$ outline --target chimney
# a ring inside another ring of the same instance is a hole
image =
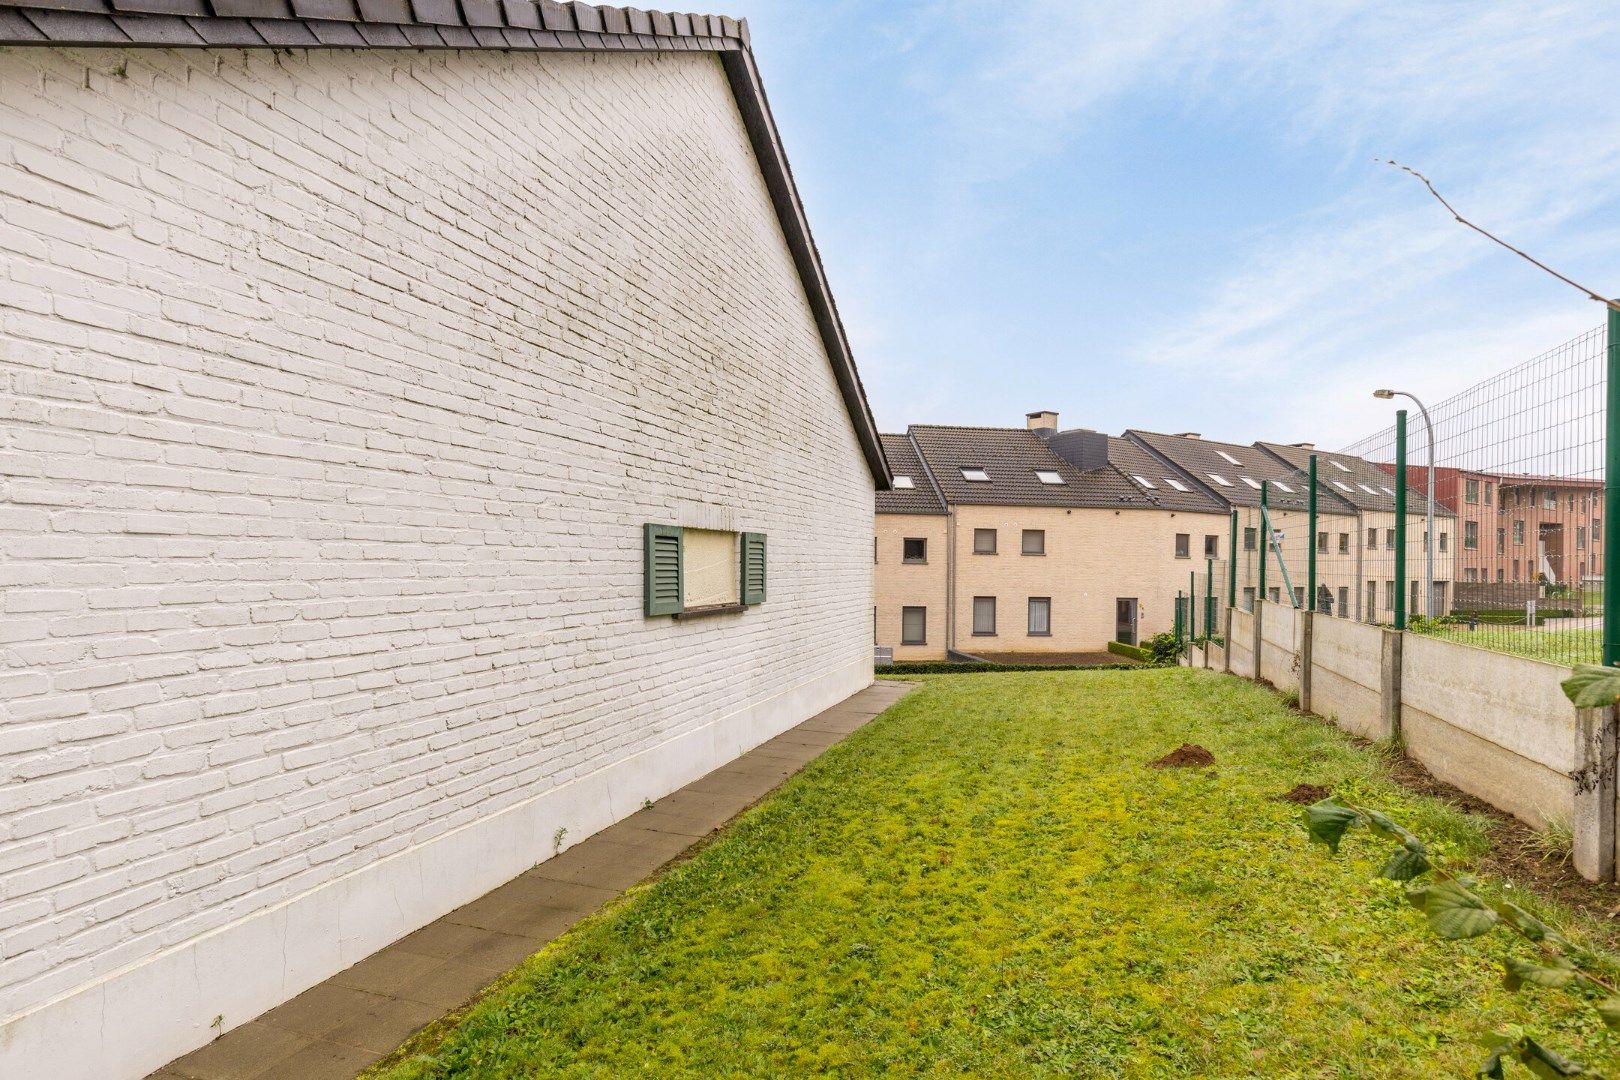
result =
[[[1049,437],[1049,445],[1059,456],[1081,471],[1089,471],[1107,466],[1109,459],[1109,438],[1106,434],[1086,429],[1077,429]]]
[[[1049,409],[1026,413],[1027,425],[1028,429],[1044,439],[1049,439],[1057,432],[1058,418],[1058,413]]]
[[[1176,433],[1175,437],[1197,440],[1201,438],[1201,433],[1188,431],[1188,432]]]
[[[1316,448],[1314,442],[1299,442],[1291,445],[1297,448],[1312,451]]]

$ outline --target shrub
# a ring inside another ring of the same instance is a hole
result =
[[[1180,659],[1185,650],[1183,643],[1173,633],[1165,632],[1153,636],[1144,644],[1151,662],[1158,664],[1174,664]]]
[[[881,675],[934,674],[951,674],[997,672],[1094,670],[1123,670],[1137,668],[1137,664],[1007,664],[979,661],[902,661],[876,667],[876,672]]]
[[[1137,646],[1115,641],[1110,641],[1107,646],[1108,651],[1117,655],[1123,656],[1146,663],[1152,662],[1152,657],[1147,649]]]

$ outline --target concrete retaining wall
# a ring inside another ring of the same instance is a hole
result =
[[[1406,753],[1440,779],[1540,829],[1554,820],[1568,823],[1575,834],[1575,869],[1592,880],[1612,879],[1616,860],[1616,722],[1614,710],[1577,711],[1561,690],[1567,668],[1442,640],[1320,615],[1309,617],[1286,606],[1263,602],[1255,614],[1231,611],[1230,673],[1256,679],[1256,622],[1259,627],[1259,677],[1281,690],[1300,690],[1302,706],[1356,735],[1377,740],[1400,738]]]

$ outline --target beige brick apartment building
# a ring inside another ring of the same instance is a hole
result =
[[[0,0],[0,765],[11,782],[0,785],[0,1077],[128,1080],[210,1040],[869,684],[873,500],[887,469],[757,76],[745,26],[730,19],[526,0],[123,0],[27,5]]]
[[[1026,429],[913,425],[905,435],[884,436],[900,474],[914,468],[913,488],[883,494],[878,500],[875,631],[878,648],[891,650],[895,659],[942,659],[951,653],[997,658],[1013,655],[1095,652],[1112,640],[1133,641],[1174,627],[1177,577],[1165,568],[1202,566],[1206,551],[1223,558],[1228,520],[1219,504],[1170,476],[1132,444],[1094,431],[1058,432],[1056,413],[1030,413]]]

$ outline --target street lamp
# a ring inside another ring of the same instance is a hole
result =
[[[1435,536],[1434,527],[1435,469],[1434,460],[1435,444],[1433,427],[1428,412],[1420,400],[1408,392],[1385,389],[1378,389],[1372,394],[1375,398],[1389,400],[1398,396],[1408,398],[1417,406],[1427,428],[1427,492],[1425,554],[1426,558],[1425,575],[1425,596],[1424,611],[1431,620],[1437,615],[1434,609],[1434,550]],[[1406,477],[1402,476],[1399,481],[1406,484]],[[1397,587],[1405,588],[1404,582]]]

